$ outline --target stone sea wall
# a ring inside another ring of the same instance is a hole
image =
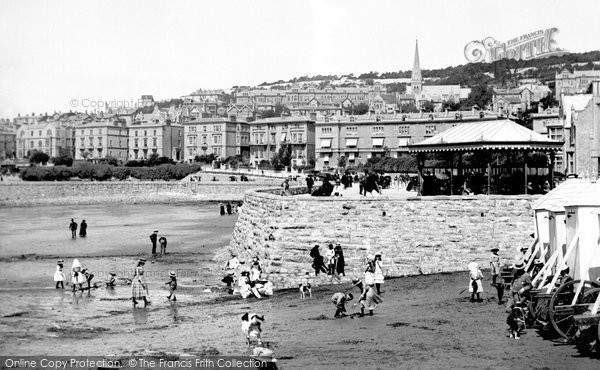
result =
[[[0,207],[53,205],[92,204],[117,203],[162,203],[208,201],[242,201],[245,192],[258,186],[254,182],[186,182],[180,181],[120,182],[102,182],[78,181],[76,182],[21,182],[4,184],[0,185]]]
[[[342,281],[358,276],[362,277],[365,255],[381,252],[386,276],[393,277],[465,270],[468,262],[477,261],[483,269],[489,267],[490,247],[499,246],[504,260],[511,260],[522,246],[528,246],[531,241],[529,234],[533,231],[533,216],[531,205],[537,197],[523,196],[424,197],[396,200],[371,197],[354,200],[335,198],[278,196],[279,189],[265,189],[246,193],[229,248],[218,253],[217,259],[224,263],[230,251],[238,253],[243,261],[257,254],[262,260],[270,279],[280,288],[295,287],[308,271],[313,274],[309,249],[319,243],[322,255],[329,244],[339,242],[344,249],[347,276]],[[315,282],[330,282],[328,277],[319,277]],[[304,188],[292,188],[295,193],[305,192]]]

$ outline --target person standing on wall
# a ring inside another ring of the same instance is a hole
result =
[[[72,238],[74,239],[76,238],[78,225],[77,224],[74,220],[75,219],[71,219],[70,226],[69,224],[69,229],[70,229],[72,234]]]
[[[150,235],[149,239],[150,238],[152,245],[152,253],[153,255],[156,254],[157,240],[158,230],[156,230]]]

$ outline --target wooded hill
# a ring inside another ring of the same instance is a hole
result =
[[[527,60],[502,60],[491,63],[473,63],[440,69],[422,69],[422,75],[427,85],[428,81],[437,84],[459,84],[463,86],[489,85],[506,86],[513,85],[518,79],[529,78],[535,78],[544,83],[554,82],[555,74],[564,67],[582,70],[600,69],[600,51],[591,51],[583,53],[570,53],[559,56]],[[388,72],[381,73],[372,71],[355,76],[354,74],[344,75],[318,75],[310,77],[304,76],[291,79],[287,81],[281,80],[269,83],[264,82],[260,85],[265,87],[276,84],[318,81],[335,81],[340,79],[369,81],[375,79],[411,78],[411,70],[406,71]]]

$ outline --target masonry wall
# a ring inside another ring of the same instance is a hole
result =
[[[22,182],[10,184],[0,184],[0,207],[75,204],[130,203],[161,203],[207,201],[242,201],[245,192],[252,188],[256,188],[257,184],[249,182],[186,182],[182,181],[172,182],[157,181],[149,182],[95,182],[84,181],[80,182]]]
[[[295,287],[306,272],[313,273],[309,251],[315,244],[320,244],[322,255],[328,244],[339,242],[344,249],[347,276],[340,281],[346,281],[355,276],[362,277],[364,270],[363,260],[367,254],[382,253],[385,274],[390,277],[466,270],[467,262],[478,261],[483,268],[489,267],[490,247],[500,246],[500,256],[510,261],[522,246],[528,246],[532,239],[528,236],[533,230],[533,219],[531,205],[535,197],[526,196],[426,197],[403,200],[393,200],[377,197],[363,199],[284,197],[272,194],[278,191],[266,190],[246,193],[229,248],[220,252],[216,258],[223,263],[229,256],[229,251],[236,251],[244,261],[255,255],[262,259],[268,275],[278,288]],[[310,278],[322,282],[330,281],[328,277]],[[302,192],[303,188],[295,188],[294,192]]]

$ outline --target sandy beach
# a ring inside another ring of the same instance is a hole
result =
[[[497,305],[487,273],[482,303],[469,303],[467,293],[458,294],[466,287],[467,274],[460,273],[407,277],[387,280],[383,288],[383,302],[375,311],[374,316],[333,319],[335,307],[329,300],[332,294],[351,287],[343,285],[330,285],[328,276],[313,280],[313,297],[300,300],[298,290],[277,291],[272,297],[245,299],[228,294],[220,280],[223,271],[210,259],[217,249],[227,245],[236,216],[216,216],[216,206],[174,206],[138,205],[120,210],[93,206],[86,210],[86,217],[103,221],[90,224],[88,239],[72,241],[64,221],[67,214],[79,219],[82,211],[52,207],[20,208],[2,216],[8,231],[2,231],[0,298],[4,301],[0,312],[1,352],[6,354],[87,355],[240,355],[249,353],[240,327],[242,314],[250,311],[264,314],[263,338],[274,351],[280,368],[571,368],[590,368],[597,365],[597,359],[580,356],[574,346],[546,340],[531,328],[519,341],[507,338],[504,307]],[[150,259],[146,267],[151,305],[134,308],[130,300],[130,286],[120,285],[113,290],[102,287],[74,294],[68,289],[55,289],[52,279],[56,257],[66,258],[65,267],[70,269],[71,257],[77,257],[96,274],[99,281],[106,280],[108,271],[117,271],[120,278],[131,274],[137,257],[149,255],[148,233],[160,219],[163,225],[158,228],[169,234],[169,255]],[[176,270],[179,276],[178,302],[168,302],[166,283],[169,270]],[[35,228],[21,231],[14,226],[27,219]],[[116,224],[126,211],[131,222]],[[350,304],[348,308],[349,315],[359,310]],[[36,217],[43,209],[44,217]],[[16,240],[5,239],[12,234]]]

